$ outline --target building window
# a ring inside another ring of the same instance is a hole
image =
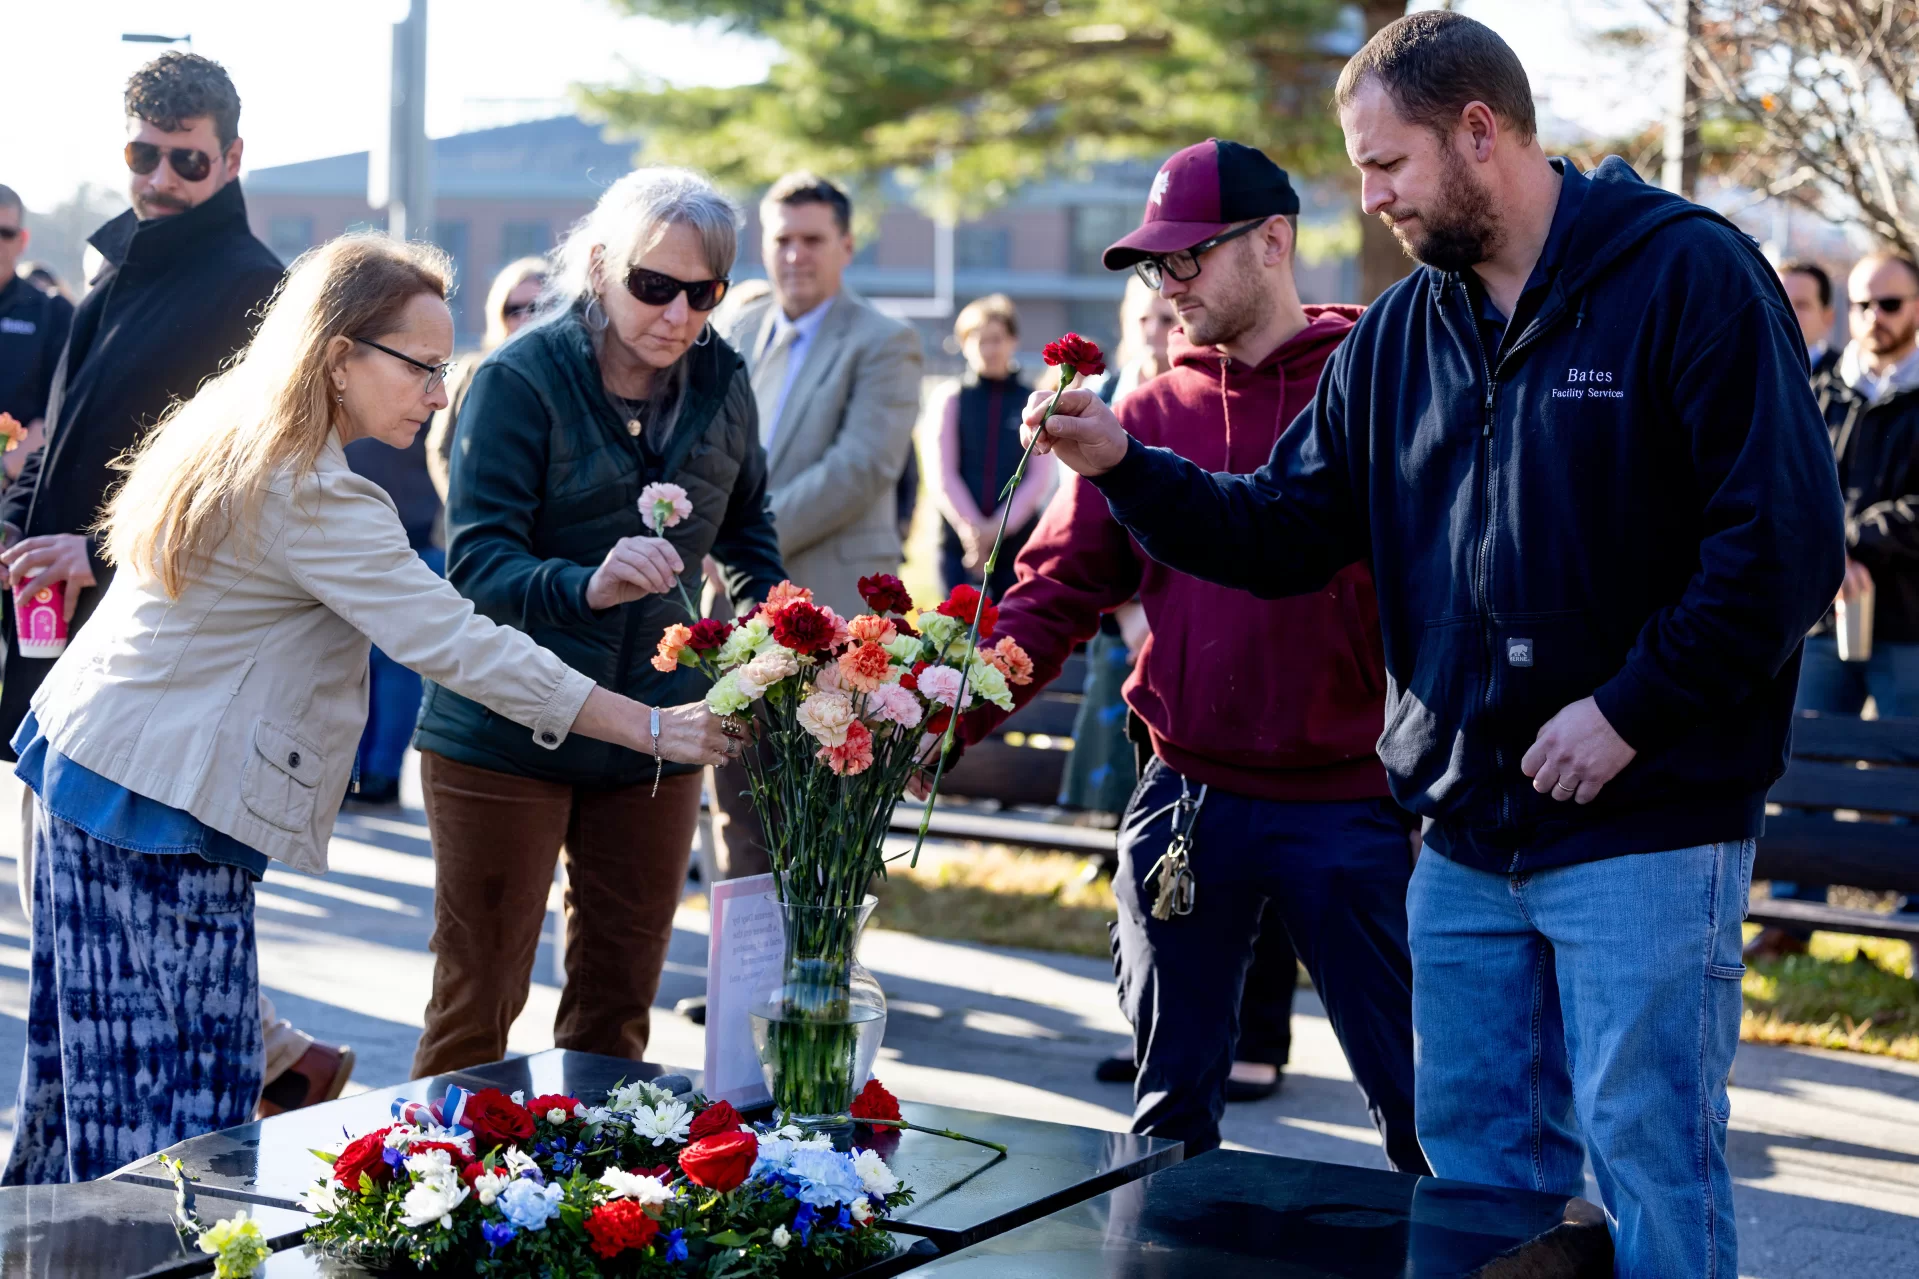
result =
[[[313,220],[310,216],[298,215],[277,215],[270,218],[268,228],[268,247],[286,264],[314,245]]]
[[[1112,204],[1074,206],[1071,210],[1071,239],[1069,269],[1075,275],[1107,275],[1101,260],[1104,250],[1138,225],[1138,214],[1135,206]]]
[[[955,265],[958,270],[1004,270],[1010,268],[1010,229],[1002,226],[961,225],[955,229]]]
[[[534,256],[545,256],[554,246],[553,236],[548,221],[508,221],[504,226],[502,236],[502,266],[523,257]]]

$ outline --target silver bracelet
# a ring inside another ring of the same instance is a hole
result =
[[[650,726],[653,752],[656,758],[656,771],[651,796],[656,798],[663,770],[663,759],[659,743],[661,724],[660,712],[657,705],[650,710]]]

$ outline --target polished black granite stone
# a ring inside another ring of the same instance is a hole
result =
[[[934,1279],[1310,1279],[1337,1276],[1347,1279],[1598,1279],[1611,1275],[1611,1245],[1602,1221],[1566,1224],[1568,1201],[1559,1197],[1243,1152],[1214,1151],[934,1261],[916,1275]]]
[[[916,1194],[916,1202],[898,1215],[896,1229],[932,1238],[943,1251],[952,1251],[1177,1162],[1181,1147],[1175,1142],[907,1102],[902,1107],[908,1121],[1003,1142],[1010,1150],[1004,1157],[986,1148],[917,1132],[878,1133],[861,1141],[877,1146]],[[295,1206],[302,1191],[326,1171],[311,1149],[339,1150],[351,1138],[388,1123],[393,1098],[437,1101],[449,1086],[567,1093],[595,1103],[620,1080],[658,1077],[667,1068],[588,1054],[554,1050],[346,1098],[183,1142],[166,1152],[180,1159],[196,1182],[261,1202]],[[171,1184],[150,1159],[120,1174],[124,1178],[157,1185]]]
[[[8,1279],[62,1279],[96,1276],[166,1276],[211,1273],[213,1257],[182,1241],[173,1224],[175,1197],[173,1190],[105,1180],[68,1185],[0,1188],[0,1275]],[[277,1248],[296,1245],[311,1219],[301,1213],[202,1194],[196,1210],[207,1225],[245,1210]]]
[[[262,1279],[368,1279],[369,1272],[353,1265],[311,1256],[304,1247],[274,1254],[260,1273]],[[937,1250],[930,1241],[896,1234],[893,1254],[853,1271],[845,1272],[835,1279],[885,1279],[922,1266],[937,1255]]]

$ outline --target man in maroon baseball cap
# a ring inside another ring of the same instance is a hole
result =
[[[1384,666],[1370,571],[1355,564],[1317,593],[1271,601],[1224,589],[1151,561],[1127,535],[1096,488],[1076,479],[1049,506],[1020,556],[998,622],[1034,659],[1034,681],[1014,692],[1023,703],[1058,675],[1068,654],[1097,631],[1102,615],[1138,595],[1151,629],[1125,690],[1132,737],[1151,749],[1118,839],[1116,966],[1121,1002],[1136,1032],[1135,1131],[1182,1140],[1190,1156],[1217,1146],[1231,1069],[1281,1064],[1286,1001],[1248,992],[1294,982],[1288,937],[1311,976],[1396,1168],[1427,1172],[1414,1132],[1411,998],[1405,891],[1410,873],[1409,816],[1392,802],[1374,744],[1383,726]],[[1121,398],[1115,411],[1131,433],[1213,470],[1252,472],[1267,458],[1286,425],[1313,400],[1322,371],[1356,322],[1358,307],[1302,307],[1293,274],[1298,197],[1284,172],[1254,148],[1212,139],[1175,154],[1154,177],[1140,228],[1105,252],[1107,267],[1133,270],[1177,307],[1183,326],[1168,342],[1172,368]],[[962,721],[963,740],[980,741],[1005,715],[988,707]],[[1190,902],[1167,890],[1189,882]]]

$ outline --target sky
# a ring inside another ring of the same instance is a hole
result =
[[[225,64],[243,98],[244,170],[364,149],[383,126],[390,24],[405,13],[406,0],[5,0],[8,108],[0,117],[0,181],[15,188],[30,208],[48,210],[85,181],[124,189],[122,91],[127,74],[160,51],[156,45],[122,43],[122,32],[192,34],[192,49]],[[427,132],[437,136],[566,111],[569,84],[625,80],[637,71],[683,85],[749,83],[762,78],[774,51],[758,43],[719,32],[618,15],[608,0],[430,0]],[[1464,0],[1456,7],[1498,29],[1525,62],[1548,124],[1615,136],[1655,117],[1662,90],[1643,66],[1625,68],[1592,52],[1593,32],[1647,15],[1646,0]]]

